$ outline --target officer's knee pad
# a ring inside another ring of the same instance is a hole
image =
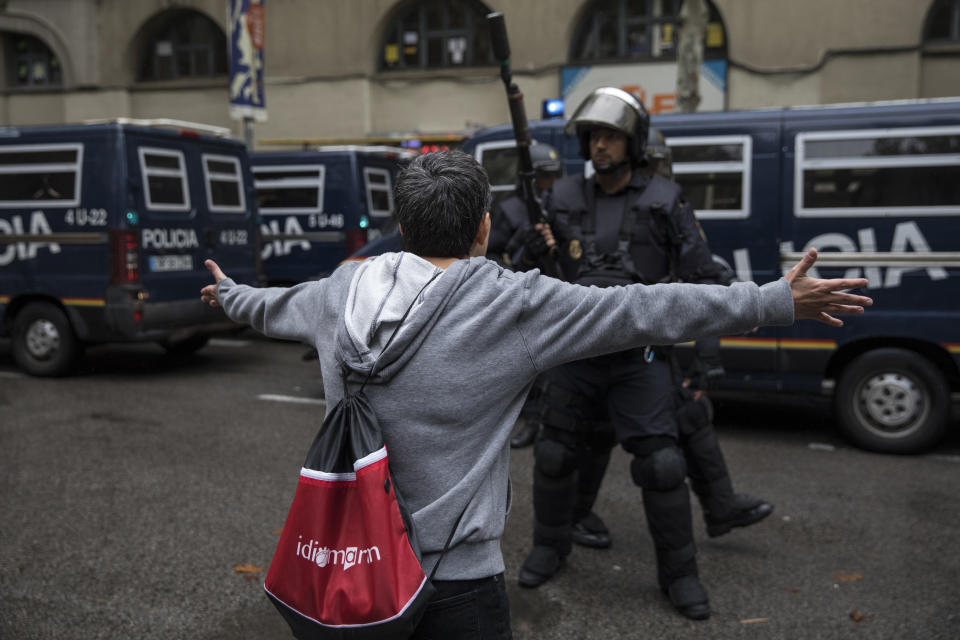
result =
[[[538,471],[549,477],[563,477],[574,473],[577,467],[577,457],[575,451],[564,443],[540,437],[534,446],[535,466]]]
[[[669,446],[642,456],[636,456],[631,463],[631,473],[633,481],[639,486],[645,489],[657,491],[669,491],[679,486],[684,482],[687,472],[685,459],[681,450],[675,446]]]

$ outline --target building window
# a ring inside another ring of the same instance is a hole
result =
[[[219,76],[227,74],[227,46],[225,34],[212,20],[197,12],[186,10],[170,10],[156,17],[144,27],[144,52],[141,60],[139,80],[147,81]]]
[[[31,35],[16,33],[5,33],[5,41],[8,63],[8,86],[15,88],[52,87],[62,86],[62,70],[60,62],[56,55],[39,39]]]
[[[486,66],[495,64],[489,40],[489,34],[485,17],[489,10],[482,4],[473,0],[423,0],[412,5],[405,5],[388,25],[380,54],[379,69],[384,70],[413,69],[429,69],[474,66]]]
[[[682,0],[595,0],[583,11],[583,17],[575,29],[570,56],[571,62],[586,62],[624,60],[676,59],[677,29]],[[718,10],[708,1],[709,16],[704,51],[704,59],[721,59],[726,57],[725,31]]]
[[[927,17],[923,39],[925,43],[952,42],[960,42],[960,0],[937,0],[931,7]]]

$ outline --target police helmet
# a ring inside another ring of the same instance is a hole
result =
[[[537,175],[547,174],[546,175],[554,174],[559,177],[563,172],[563,165],[559,154],[553,146],[535,141],[530,147],[530,152],[533,169]]]
[[[632,165],[638,165],[642,163],[649,130],[649,116],[640,100],[623,90],[611,87],[603,87],[595,90],[580,104],[566,126],[566,135],[576,135],[580,144],[580,155],[585,159],[590,159],[589,142],[590,131],[597,128],[609,128],[626,135],[628,139],[628,152]]]
[[[672,180],[673,178],[672,161],[672,153],[665,141],[663,134],[658,130],[651,127],[648,134],[645,152],[645,159],[651,172]]]

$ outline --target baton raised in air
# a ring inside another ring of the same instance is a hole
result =
[[[500,76],[506,91],[518,157],[518,195],[525,204],[531,226],[547,222],[536,188],[535,175],[530,152],[531,138],[525,110],[523,94],[513,80],[510,65],[510,49],[503,13],[495,12],[486,16],[490,31],[491,43],[494,54],[500,65]],[[554,247],[550,254],[543,257],[543,269],[549,276],[557,273],[553,255]]]

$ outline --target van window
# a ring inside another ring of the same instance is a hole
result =
[[[960,126],[798,133],[796,139],[795,192],[794,196],[795,212],[797,217],[838,216],[843,217],[876,216],[879,212],[908,215],[942,215],[960,213]]]
[[[160,210],[189,211],[190,201],[184,155],[181,151],[157,148],[139,147],[138,150],[144,185],[145,200],[147,209]]]
[[[225,213],[245,212],[245,207],[241,169],[239,159],[231,156],[203,154],[202,158],[208,204],[210,212]]]
[[[703,219],[744,219],[750,216],[750,199],[752,140],[750,136],[714,136],[710,137],[691,137],[667,138],[666,142],[672,152],[674,177],[682,187],[684,196],[695,209],[697,217]]]
[[[79,205],[80,199],[81,171],[83,151],[82,144],[40,144],[36,145],[14,145],[0,147],[0,208],[18,208],[38,205],[67,207]]]
[[[515,140],[503,140],[478,144],[475,154],[478,161],[488,173],[492,191],[495,199],[499,200],[515,191],[517,184],[517,168],[519,160]]]
[[[390,217],[393,212],[393,201],[390,172],[386,169],[370,167],[366,167],[363,171],[365,180],[368,210],[372,217]]]
[[[319,213],[323,211],[325,172],[324,165],[263,165],[253,167],[259,210],[262,215],[297,214],[302,213]]]

